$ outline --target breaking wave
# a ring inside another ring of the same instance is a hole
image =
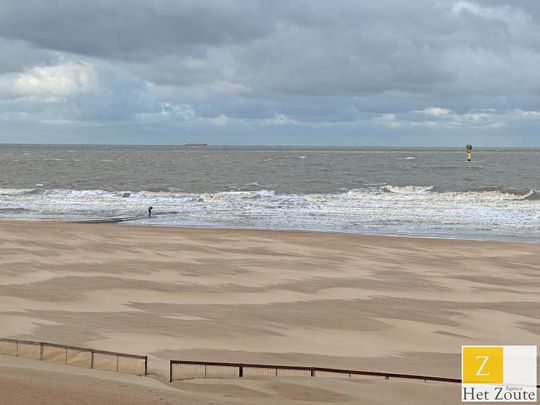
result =
[[[397,186],[387,185],[382,187],[384,190],[394,193],[408,194],[415,193],[421,193],[425,192],[430,191],[435,187],[431,186],[425,186],[427,187],[419,186]]]
[[[433,186],[408,185],[404,186],[375,184],[338,193],[302,194],[284,194],[269,190],[216,192],[212,193],[186,193],[175,189],[139,191],[76,190],[68,189],[26,189],[0,188],[0,219],[33,219],[91,221],[100,220],[145,224],[183,226],[206,226],[339,231],[360,233],[501,239],[510,238],[540,240],[540,194],[537,190],[489,189],[473,191],[436,191]],[[148,205],[154,207],[153,218],[146,218]]]

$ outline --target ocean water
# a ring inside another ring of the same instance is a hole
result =
[[[352,233],[540,242],[540,149],[473,149],[473,161],[467,162],[465,149],[393,149],[255,147],[150,147],[51,145],[0,145],[0,220],[35,220],[106,221],[145,225],[229,227],[336,231]],[[154,206],[152,219],[147,217],[147,206]]]

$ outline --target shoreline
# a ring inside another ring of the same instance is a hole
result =
[[[293,233],[322,234],[326,234],[350,236],[382,238],[390,238],[428,240],[456,241],[501,243],[505,244],[509,243],[522,244],[540,244],[540,240],[520,239],[515,238],[501,239],[492,239],[468,238],[463,235],[454,237],[448,236],[406,235],[367,233],[349,232],[340,230],[310,229],[295,229],[252,227],[247,228],[237,227],[213,226],[199,226],[195,225],[191,226],[179,225],[155,224],[138,224],[128,223],[134,219],[127,218],[113,219],[104,219],[73,221],[61,220],[26,219],[8,220],[0,219],[0,225],[5,224],[30,223],[41,224],[69,224],[92,225],[100,225],[123,226],[137,228],[148,228],[167,229],[221,231],[222,230],[254,232],[270,232]]]

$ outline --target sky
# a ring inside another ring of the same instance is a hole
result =
[[[0,0],[0,143],[182,144],[187,143],[270,145],[437,146],[462,146],[469,142],[479,146],[540,146],[540,2],[533,0],[406,0],[272,0],[102,0],[84,1]]]

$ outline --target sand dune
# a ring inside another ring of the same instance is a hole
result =
[[[169,359],[267,362],[430,374],[452,377],[460,377],[460,346],[464,344],[539,344],[540,338],[540,245],[532,244],[360,236],[324,233],[136,227],[119,225],[17,222],[0,224],[0,335],[149,355],[149,369],[155,378],[164,379]],[[413,392],[442,392],[454,396],[455,387],[379,381],[371,383],[379,391],[414,397]],[[358,385],[344,381],[321,388],[338,394],[344,403],[350,383],[356,399]],[[279,389],[270,389],[269,397],[294,400],[286,381],[280,381]],[[0,364],[4,379],[12,378]],[[204,400],[199,391],[194,401]],[[304,380],[301,384],[320,384]]]

